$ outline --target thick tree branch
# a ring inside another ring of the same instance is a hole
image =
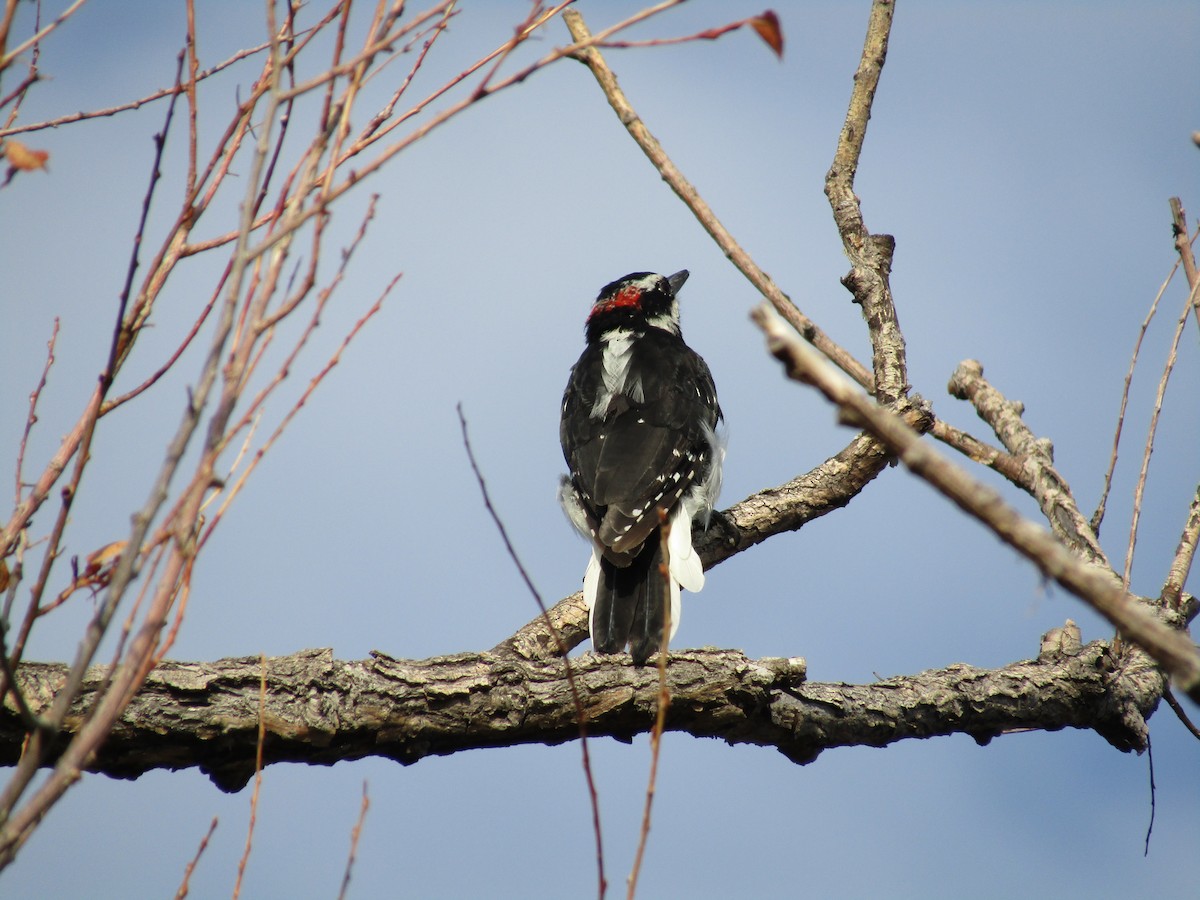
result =
[[[852,293],[867,323],[873,351],[874,395],[881,404],[894,402],[908,392],[905,340],[900,330],[890,287],[890,273],[895,243],[891,235],[872,235],[865,225],[859,199],[854,192],[854,182],[875,95],[885,60],[894,8],[891,0],[874,0],[866,37],[845,121],[841,130],[833,162],[826,176],[825,190],[844,249],[854,267],[841,281]]]
[[[1118,680],[1111,671],[1107,646],[1099,642],[990,670],[960,665],[860,685],[806,683],[803,659],[749,659],[738,651],[705,649],[672,653],[667,672],[671,698],[666,727],[670,730],[775,748],[797,763],[811,762],[825,749],[844,746],[882,746],[904,739],[966,732],[982,743],[1010,730],[1092,728],[1122,750],[1145,748],[1146,724],[1162,690],[1162,677],[1154,667],[1122,671]],[[579,738],[579,729],[562,660],[537,661],[494,652],[460,654],[419,661],[393,659],[382,654],[360,661],[338,661],[329,650],[313,650],[266,660],[264,764],[288,761],[323,765],[377,755],[406,764],[467,749],[533,743],[557,744]],[[204,663],[165,662],[152,672],[107,741],[87,765],[88,770],[129,779],[152,769],[200,768],[225,790],[239,790],[253,776],[260,717],[261,656]],[[586,654],[573,661],[590,734],[626,739],[649,730],[654,720],[659,689],[657,670],[630,666],[620,658]],[[51,703],[66,671],[61,664],[23,664],[18,675],[23,693],[38,710]],[[9,706],[0,712],[0,763],[12,764],[21,752],[24,734],[19,716]],[[58,746],[84,723],[93,690],[108,674],[96,666],[68,718]]]

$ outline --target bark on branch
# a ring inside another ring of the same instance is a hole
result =
[[[579,738],[579,730],[562,659],[530,660],[510,652],[465,653],[424,660],[398,660],[379,653],[364,661],[335,661],[330,650],[311,650],[265,661],[267,692],[260,697],[264,661],[253,656],[207,663],[165,662],[153,671],[87,769],[129,779],[152,769],[201,768],[222,790],[239,790],[253,776],[261,705],[265,727],[264,764],[286,761],[325,765],[374,755],[407,764],[468,749],[531,743],[558,744]],[[672,653],[667,671],[671,696],[667,729],[777,749],[794,762],[807,764],[828,748],[859,745],[880,747],[902,739],[966,733],[982,743],[1010,730],[1092,728],[1121,750],[1142,750],[1146,743],[1146,720],[1162,691],[1162,675],[1152,666],[1113,672],[1107,644],[1098,642],[1082,647],[1057,644],[1037,658],[990,671],[961,664],[867,684],[806,683],[804,659],[749,659],[738,651],[706,649]],[[631,667],[625,658],[584,655],[572,661],[590,734],[627,740],[652,727],[659,692],[656,669]],[[24,664],[18,673],[22,691],[36,711],[51,703],[67,671],[61,664]],[[20,756],[26,733],[14,709],[0,710],[0,763],[11,764]],[[108,673],[94,666],[55,746],[62,746],[85,721],[94,690]]]

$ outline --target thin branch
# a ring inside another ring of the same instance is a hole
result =
[[[470,466],[479,486],[485,507],[497,529],[508,554],[537,605],[544,623],[549,630],[563,663],[565,675],[575,709],[582,755],[582,763],[591,806],[593,828],[595,839],[598,876],[598,897],[602,899],[606,892],[606,883],[599,801],[592,770],[587,737],[587,716],[576,680],[572,663],[567,657],[568,647],[550,619],[544,602],[509,538],[506,527],[492,503],[483,475],[476,460],[470,441],[467,423],[460,403],[455,407],[460,423],[462,438]]]
[[[1011,455],[951,425],[939,417],[934,422],[929,433],[935,438],[973,461],[991,469],[1022,489],[1030,490],[1018,460]]]
[[[256,747],[254,787],[251,795],[248,825],[244,848],[238,864],[236,878],[232,894],[233,900],[237,900],[240,895],[245,870],[252,848],[252,841],[257,819],[257,813],[262,783],[263,755],[266,733],[267,660],[265,653],[261,657],[261,671],[258,716],[258,735]]]
[[[664,610],[659,652],[657,656],[658,693],[656,713],[650,736],[651,759],[639,838],[634,860],[627,884],[627,900],[634,900],[638,880],[651,827],[651,815],[655,793],[662,738],[671,697],[667,677],[668,645],[671,632],[671,596],[672,590],[670,570],[669,539],[671,524],[665,511],[660,509],[658,513],[660,525],[659,534],[661,562],[658,575],[664,582]]]
[[[46,386],[49,373],[55,361],[55,349],[60,327],[60,318],[55,316],[51,335],[47,342],[47,356],[38,382],[29,396],[29,407],[24,428],[18,450],[15,472],[15,485],[14,504],[19,505],[22,499],[24,480],[23,474],[24,462],[28,441],[34,425],[38,422],[37,408],[42,392]],[[3,617],[7,620],[7,608]]]
[[[359,814],[351,833],[351,840],[345,868],[337,900],[345,900],[350,883],[353,866],[356,858],[358,846],[366,816],[370,805],[367,783],[364,780]]]
[[[374,159],[351,171],[335,186],[330,187],[322,202],[302,210],[297,208],[280,227],[262,240],[250,254],[254,260],[271,250],[279,241],[284,240],[315,217],[324,215],[327,206],[357,186],[363,179],[376,173],[394,157],[479,101],[522,83],[535,73],[565,57],[570,56],[617,32],[679,3],[683,0],[665,0],[656,6],[644,9],[587,40],[556,49],[495,84],[488,85],[440,111],[423,124],[379,153]],[[338,160],[339,167],[361,152],[363,147],[356,143],[347,148]],[[385,133],[384,129],[367,139],[367,144],[373,143]],[[560,8],[573,0],[565,0],[554,9]],[[486,58],[477,63],[476,67],[485,64]]]
[[[1158,422],[1168,382],[1178,357],[1178,349],[1189,313],[1200,297],[1200,280],[1192,285],[1185,306],[1177,322],[1167,359],[1157,388],[1141,464],[1135,490],[1123,576],[1124,585],[1129,586],[1142,505],[1150,460],[1153,451]]]
[[[188,895],[190,878],[199,862],[202,855],[207,848],[212,836],[218,825],[218,818],[214,816],[206,833],[200,843],[195,854],[186,867],[181,884],[176,893],[175,900],[182,900]]]
[[[0,72],[7,68],[16,57],[31,47],[36,47],[40,41],[57,28],[77,11],[86,0],[76,0],[52,22],[39,30],[25,41],[10,51],[0,55]]]
[[[1195,738],[1200,739],[1200,729],[1192,721],[1180,703],[1175,697],[1169,686],[1163,691],[1163,697],[1184,726]]]
[[[22,133],[54,128],[93,118],[110,117],[126,111],[134,110],[158,100],[176,95],[187,90],[188,84],[175,84],[170,87],[157,90],[136,100],[97,110],[85,112],[81,111],[44,121],[0,129],[0,138]],[[195,79],[197,83],[218,73],[244,59],[262,52],[270,47],[270,42],[265,42],[239,51],[224,61],[196,74]]]
[[[1136,339],[1127,371],[1125,376],[1109,462],[1105,475],[1101,497],[1090,521],[1093,532],[1098,536],[1105,513],[1107,500],[1110,493],[1130,392],[1132,379],[1138,360],[1142,343],[1150,324],[1156,313],[1159,303],[1179,266],[1176,262],[1161,285],[1146,316],[1142,322]]]
[[[1150,806],[1150,816],[1144,842],[1144,856],[1148,856],[1151,837],[1155,820],[1156,808],[1156,790],[1152,746],[1148,738],[1147,743],[1147,760],[1149,776]]]
[[[0,810],[13,812],[0,830],[0,867],[6,866],[46,812],[78,778],[78,772],[90,756],[102,745],[139,683],[145,678],[159,634],[195,547],[195,518],[181,519],[174,534],[172,551],[150,602],[143,625],[133,639],[126,659],[113,673],[112,689],[98,698],[87,719],[56,764],[54,773],[20,809],[14,809],[16,799],[25,791],[49,743],[45,732],[35,732],[18,769],[0,798]],[[221,362],[236,292],[230,294],[199,381],[184,409],[184,414],[143,507],[135,514],[126,550],[119,559],[104,596],[81,640],[73,665],[53,704],[52,722],[61,722],[70,706],[115,612],[135,574],[140,552],[154,518],[168,497],[168,487],[199,424],[200,414]],[[78,474],[88,459],[86,448],[94,429],[109,372],[94,395],[83,420],[85,431],[75,463]],[[213,457],[205,453],[189,489],[193,510],[211,480]],[[251,164],[250,191],[257,182],[261,167]],[[272,61],[278,58],[278,48],[273,46]],[[273,16],[273,6],[268,3],[268,19]],[[262,133],[270,132],[269,116]],[[213,429],[222,423],[214,416]],[[113,368],[125,357],[119,354]]]
[[[1125,637],[1134,642],[1159,663],[1194,701],[1200,703],[1200,653],[1187,636],[1163,623],[1122,587],[1112,571],[1082,561],[1045,529],[1025,519],[995,492],[941,457],[897,417],[851,386],[802,341],[797,341],[765,304],[755,309],[753,316],[767,337],[769,351],[784,363],[790,377],[818,388],[830,400],[838,405],[844,420],[866,428],[893,450],[910,470],[930,484],[1036,565],[1045,576],[1052,579],[1111,621]]]

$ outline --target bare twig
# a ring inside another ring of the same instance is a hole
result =
[[[750,25],[778,56],[782,58],[783,40],[777,16],[770,10],[758,16],[754,16],[728,23],[724,25],[707,28],[693,34],[671,38],[659,38],[644,40],[605,41],[594,45],[598,48],[613,49],[653,48],[696,42],[702,40],[716,40],[732,32]]]
[[[190,79],[188,84],[175,84],[170,87],[160,89],[138,99],[98,110],[72,113],[48,120],[0,129],[0,138],[22,133],[55,128],[81,121],[96,118],[110,117],[123,112],[134,110],[158,100],[175,95],[186,90],[190,84]],[[217,74],[244,59],[262,52],[270,46],[269,41],[239,51],[224,61],[195,74],[195,79],[197,83]]]
[[[892,449],[912,472],[925,480],[1036,565],[1040,571],[1109,619],[1126,637],[1141,646],[1193,700],[1200,703],[1200,654],[1188,637],[1164,624],[1123,588],[1111,570],[1083,562],[1053,536],[1034,523],[1024,519],[993,490],[969,477],[920,440],[920,436],[895,416],[852,387],[804,343],[795,339],[766,306],[759,306],[752,315],[767,337],[768,349],[786,366],[789,376],[818,388],[826,397],[839,406],[844,421],[863,426]]]
[[[1200,294],[1200,280],[1192,286],[1185,306],[1177,322],[1170,349],[1157,389],[1134,496],[1123,576],[1124,584],[1129,586],[1145,488],[1150,460],[1153,451],[1158,422],[1168,382],[1177,360],[1179,344],[1191,310]]]
[[[55,316],[51,335],[47,342],[47,356],[38,382],[29,397],[29,409],[18,450],[15,473],[15,484],[14,504],[21,504],[24,484],[23,468],[28,441],[34,425],[38,422],[37,408],[40,397],[47,383],[49,372],[55,361],[55,348],[60,328],[60,319]],[[3,618],[7,619],[8,612],[6,608]]]
[[[263,749],[265,741],[266,727],[267,665],[266,654],[261,654],[261,672],[258,723],[258,735],[256,749],[254,787],[251,795],[248,826],[244,848],[238,864],[236,880],[232,893],[233,900],[237,900],[240,895],[245,869],[251,852],[253,835],[255,828],[262,781],[263,761]]]
[[[1179,702],[1175,697],[1169,686],[1163,691],[1163,697],[1171,708],[1175,713],[1183,725],[1195,738],[1200,739],[1200,729],[1191,720],[1187,713]]]
[[[660,509],[658,513],[660,525],[660,549],[662,561],[658,575],[664,582],[665,599],[660,648],[657,658],[658,690],[656,715],[650,736],[651,759],[638,844],[627,885],[627,900],[633,900],[651,827],[651,815],[656,785],[662,735],[665,727],[666,715],[670,702],[670,691],[667,679],[668,647],[672,624],[671,619],[671,583],[669,549],[670,522],[665,511]]]
[[[1148,856],[1150,842],[1156,814],[1156,791],[1152,745],[1148,737],[1147,742],[1147,760],[1149,776],[1150,804],[1150,816],[1144,843],[1144,856]]]
[[[71,17],[83,4],[86,0],[76,0],[68,7],[52,22],[39,30],[25,41],[6,53],[0,54],[0,72],[7,68],[16,57],[31,47],[36,47],[40,41]]]
[[[1109,462],[1105,475],[1101,497],[1090,521],[1093,532],[1098,536],[1105,513],[1107,500],[1111,489],[1131,386],[1142,343],[1150,324],[1156,313],[1158,305],[1178,268],[1177,262],[1163,281],[1139,330],[1125,377]]]
[[[582,762],[591,805],[592,821],[595,840],[598,881],[598,897],[602,900],[607,890],[598,794],[593,775],[587,737],[587,719],[572,663],[567,657],[568,647],[549,617],[543,600],[510,540],[502,520],[491,502],[486,483],[474,455],[462,406],[458,404],[456,408],[460,423],[462,438],[470,466],[480,488],[485,507],[497,528],[507,552],[536,603],[543,621],[557,647],[564,666],[564,671],[575,708],[581,746]]]
[[[175,895],[175,900],[182,900],[188,895],[190,878],[218,825],[218,818],[214,816],[206,833],[200,843],[195,854],[186,867],[182,881]]]
[[[351,840],[344,872],[337,900],[345,900],[349,886],[353,867],[356,857],[358,846],[366,816],[370,804],[367,784],[364,780],[359,814],[351,833]]]
[[[1010,454],[980,440],[968,433],[950,425],[944,420],[939,418],[934,421],[929,433],[935,438],[975,462],[992,469],[1022,489],[1032,490],[1018,460]]]

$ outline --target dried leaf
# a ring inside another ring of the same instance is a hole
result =
[[[8,163],[13,169],[23,171],[44,170],[50,154],[44,150],[33,150],[17,140],[10,139],[4,143],[4,154]]]
[[[0,559],[0,591],[3,591],[7,589],[10,579],[10,573],[7,564],[4,560]]]
[[[747,21],[760,37],[773,51],[778,57],[782,59],[784,40],[779,20],[777,14],[771,10],[766,10],[761,15],[752,18]]]
[[[105,568],[112,565],[124,551],[127,545],[127,541],[121,540],[106,545],[95,551],[88,556],[83,580],[93,579]]]

